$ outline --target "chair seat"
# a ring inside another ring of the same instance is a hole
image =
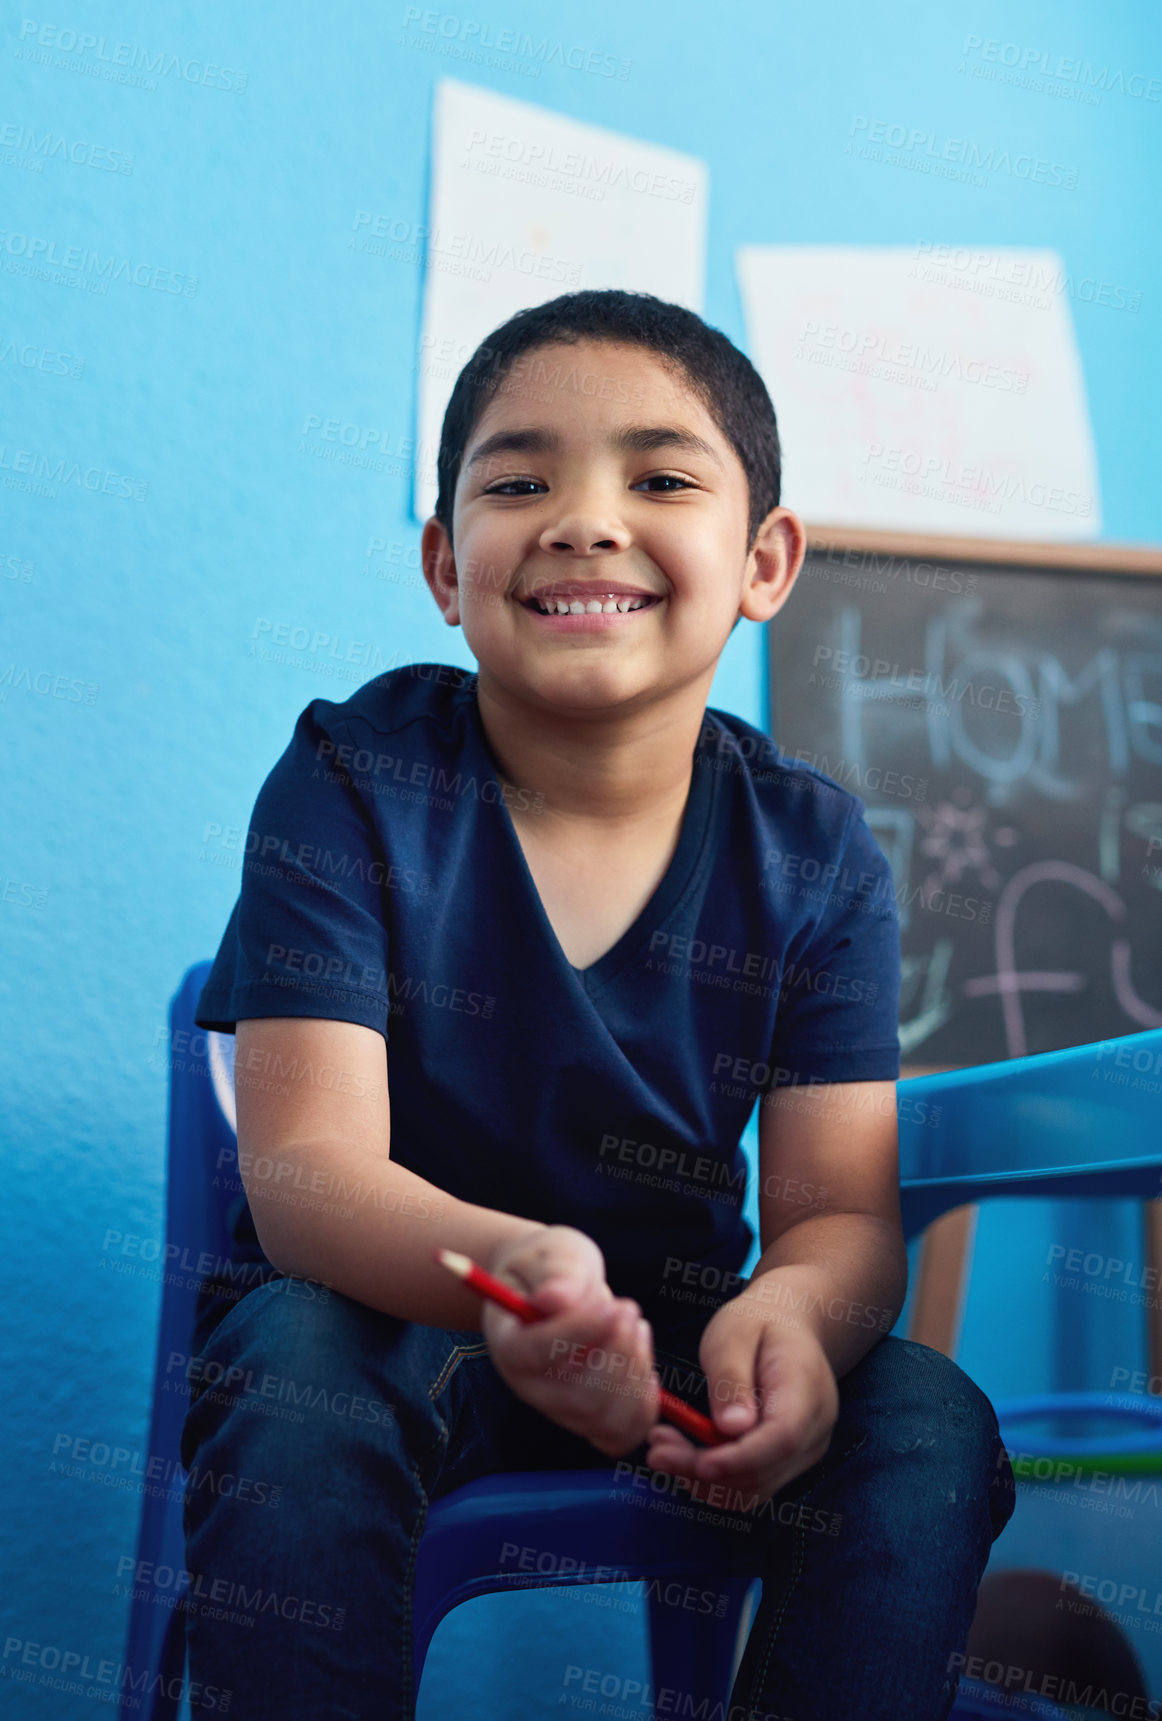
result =
[[[762,1537],[749,1538],[717,1508],[691,1500],[684,1488],[658,1473],[648,1481],[635,1472],[618,1472],[611,1468],[499,1473],[476,1479],[431,1502],[417,1558],[413,1612],[413,1658],[417,1685],[432,1636],[443,1618],[458,1604],[484,1593],[600,1582],[647,1582],[655,1679],[691,1692],[704,1691],[719,1703],[733,1675],[743,1602],[760,1569]],[[711,1615],[666,1603],[666,1587],[675,1580],[714,1592],[720,1601]]]

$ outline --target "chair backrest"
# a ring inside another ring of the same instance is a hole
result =
[[[177,1572],[185,1567],[180,1488],[180,1437],[189,1402],[188,1365],[215,1323],[260,1278],[274,1271],[258,1249],[238,1172],[232,1070],[233,1039],[196,1028],[193,1014],[212,963],[195,964],[183,978],[169,1010],[169,1056],[170,1062],[165,1245],[149,1441],[149,1460],[168,1485],[143,1491],[138,1558]],[[131,1610],[125,1660],[130,1669],[180,1676],[184,1655],[184,1627],[180,1612],[140,1601]],[[149,1721],[168,1721],[178,1708],[164,1689],[154,1696]],[[138,1699],[127,1684],[121,1707],[123,1721],[139,1716]]]
[[[1162,1193],[1162,1137],[1156,1088],[1162,1073],[1162,1027],[1107,1040],[901,1081],[898,1086],[901,1199],[905,1236],[910,1239],[945,1212],[988,1195],[1054,1197],[1078,1194],[1148,1198]]]
[[[234,1036],[196,1028],[193,1015],[212,963],[203,961],[189,969],[171,1005],[170,1140],[167,1193],[167,1252],[182,1262],[183,1276],[167,1311],[175,1339],[183,1330],[188,1336],[179,1347],[198,1351],[213,1326],[243,1294],[276,1273],[259,1246],[239,1170],[233,1078]]]

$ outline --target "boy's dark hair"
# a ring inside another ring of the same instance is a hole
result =
[[[780,500],[781,454],[774,408],[761,376],[727,337],[689,309],[645,293],[608,289],[574,292],[517,313],[485,339],[457,377],[444,417],[437,466],[439,489],[434,512],[452,543],[452,517],[455,488],[467,443],[491,396],[503,386],[518,357],[553,343],[573,344],[585,339],[636,344],[648,350],[692,389],[738,456],[746,474],[749,494],[747,549],[752,549],[759,525]]]

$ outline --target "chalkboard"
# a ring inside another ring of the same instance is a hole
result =
[[[913,1069],[981,1064],[1162,1026],[1162,552],[1135,546],[1004,543],[808,527],[808,554],[793,591],[768,626],[771,734],[784,753],[802,757],[860,796],[873,832],[891,863],[900,916],[903,965],[900,1016],[901,1063]]]

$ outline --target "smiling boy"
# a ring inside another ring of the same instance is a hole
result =
[[[282,1483],[285,1507],[261,1539],[227,1500],[186,1500],[189,1568],[257,1582],[302,1564],[349,1620],[341,1645],[274,1618],[249,1633],[190,1618],[191,1672],[244,1693],[246,1715],[413,1715],[410,1581],[428,1502],[480,1473],[618,1462],[744,1514],[767,1537],[762,1597],[731,1701],[797,1721],[947,1715],[988,1549],[1012,1510],[1012,1481],[989,1401],[950,1360],[890,1334],[907,1290],[897,1163],[899,933],[890,871],[855,796],[706,699],[726,640],[740,619],[769,622],[789,598],[806,549],[802,524],[780,501],[780,452],[772,403],[749,361],[690,310],[614,290],[572,294],[515,316],[479,349],[457,380],[443,424],[436,511],[422,529],[423,572],[447,625],[462,627],[478,671],[428,663],[388,672],[341,704],[314,699],[257,798],[250,833],[300,844],[286,866],[250,866],[198,1008],[198,1025],[236,1033],[239,1164],[261,1246],[281,1276],[245,1296],[212,1331],[201,1362],[326,1381],[393,1407],[380,1421],[310,1414],[295,1428],[247,1415],[220,1392],[193,1398],[182,1461],[245,1467]],[[533,1327],[478,1299],[434,1261],[436,1246],[466,1253],[529,1293],[545,1317]],[[705,1449],[658,1419],[658,1384],[695,1399],[730,1440]],[[760,1258],[749,1278],[741,1134],[758,1100]],[[302,1279],[332,1287],[330,1299],[287,1297]]]

